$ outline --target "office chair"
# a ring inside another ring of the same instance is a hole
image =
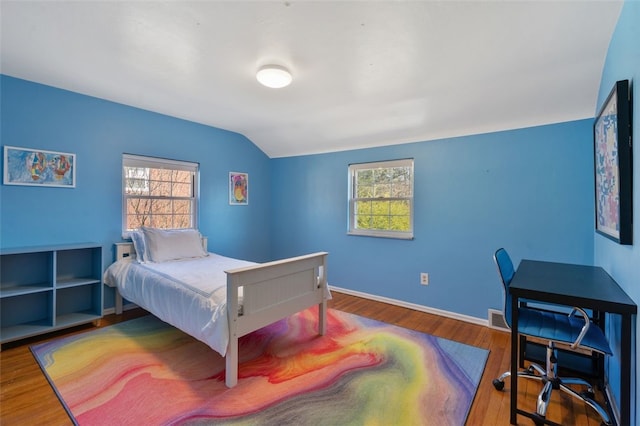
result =
[[[600,416],[604,425],[612,425],[610,417],[607,411],[593,400],[594,396],[593,388],[589,382],[580,378],[566,378],[557,376],[557,352],[556,345],[567,346],[569,350],[584,349],[602,354],[611,355],[611,350],[602,330],[592,322],[584,310],[575,306],[569,314],[525,307],[518,307],[518,334],[530,337],[537,337],[548,341],[546,352],[546,369],[535,363],[530,364],[529,368],[518,372],[518,377],[536,380],[544,383],[537,399],[536,413],[532,417],[536,425],[544,424],[552,390],[559,389],[592,407]],[[509,286],[515,273],[511,259],[504,248],[499,248],[493,256],[505,291],[504,315],[506,324],[511,328],[511,298],[509,294]],[[497,390],[503,390],[505,379],[510,376],[512,372],[508,371],[492,382]],[[567,385],[586,385],[587,390],[579,393]]]

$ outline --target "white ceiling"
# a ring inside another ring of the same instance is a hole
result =
[[[593,117],[605,55],[622,5],[621,0],[607,1],[295,1],[1,1],[1,73],[245,134],[271,158],[419,141],[539,125]],[[260,87],[255,78],[256,69],[270,62],[290,68],[294,82],[283,90]]]

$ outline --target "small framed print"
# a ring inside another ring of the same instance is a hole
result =
[[[76,184],[76,154],[17,147],[4,146],[4,169],[3,184],[8,185],[18,185],[75,188]]]
[[[248,205],[249,196],[248,187],[248,173],[233,172],[229,172],[229,203],[232,205]]]

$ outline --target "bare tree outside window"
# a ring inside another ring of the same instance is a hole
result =
[[[171,229],[195,227],[196,183],[197,173],[193,170],[184,170],[180,168],[171,168],[171,164],[159,167],[140,165],[141,161],[134,161],[132,165],[127,165],[126,158],[123,171],[125,209],[124,216],[124,231],[128,232],[144,226]]]

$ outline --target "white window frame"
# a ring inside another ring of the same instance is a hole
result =
[[[126,192],[126,178],[125,167],[133,167],[162,169],[181,170],[188,171],[193,173],[193,180],[192,197],[187,198],[181,197],[153,196],[148,197],[152,199],[176,199],[183,200],[187,199],[191,200],[191,222],[192,228],[198,229],[199,183],[199,165],[198,163],[169,159],[129,154],[123,154],[122,171],[122,234],[123,238],[129,238],[131,230],[127,229],[127,201],[129,197]]]
[[[348,234],[353,235],[402,239],[414,239],[414,159],[399,159],[397,160],[392,160],[376,162],[351,164],[349,166],[349,179],[348,194],[349,207]],[[410,190],[410,196],[404,197],[384,197],[383,200],[404,200],[409,202],[409,231],[381,230],[375,230],[358,228],[355,218],[356,201],[369,201],[380,200],[380,198],[357,198],[355,192],[356,188],[355,179],[356,172],[362,170],[385,168],[394,168],[397,167],[408,167],[411,169]]]

